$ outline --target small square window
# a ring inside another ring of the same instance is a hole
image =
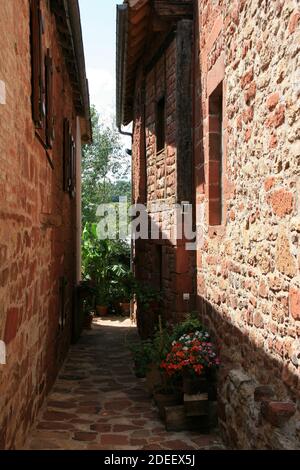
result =
[[[165,97],[163,97],[157,102],[156,115],[156,152],[158,153],[162,151],[165,147]]]

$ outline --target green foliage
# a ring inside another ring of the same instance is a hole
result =
[[[163,327],[162,322],[161,315],[159,318],[159,324],[157,329],[155,333],[154,334],[152,341],[154,351],[155,361],[158,365],[164,357],[165,357],[168,352],[172,340],[171,333],[169,329],[170,328]]]
[[[145,340],[131,345],[130,344],[129,348],[133,356],[135,367],[135,372],[138,377],[144,377],[149,369],[150,365],[155,361],[155,356],[153,348],[153,344],[151,340]]]
[[[146,310],[151,306],[151,302],[155,301],[159,301],[158,302],[162,300],[162,293],[142,283],[136,282],[135,288],[135,292],[136,298],[138,303],[141,308]]]
[[[88,222],[93,223],[97,221],[96,216],[97,207],[102,203],[107,203],[118,199],[119,196],[127,196],[129,200],[131,196],[130,167],[130,163],[129,159],[122,148],[118,131],[114,128],[106,127],[100,123],[100,117],[95,107],[91,107],[91,115],[93,134],[93,143],[83,147],[82,166],[82,217],[83,227]]]
[[[169,333],[167,329],[162,327],[161,318],[159,320],[159,326],[154,335],[151,339],[144,340],[129,346],[129,348],[132,352],[135,365],[135,369],[137,376],[145,376],[147,372],[152,364],[160,364],[160,363],[167,353],[170,343],[170,338]]]
[[[120,196],[127,196],[129,203],[131,198],[130,163],[121,145],[119,134],[115,128],[106,127],[101,123],[99,114],[93,106],[91,112],[93,135],[93,143],[83,147],[82,168],[82,221],[83,225],[82,244],[82,266],[83,278],[92,281],[96,290],[97,304],[108,305],[115,300],[129,300],[133,295],[131,291],[132,277],[130,270],[130,245],[123,240],[98,240],[97,235],[97,209],[100,204],[118,202]]]
[[[174,341],[178,340],[182,335],[195,332],[198,331],[203,331],[203,327],[198,317],[197,311],[193,313],[189,314],[186,319],[182,322],[173,326],[171,337],[171,342]]]
[[[149,370],[151,365],[155,364],[160,367],[161,365],[166,359],[172,348],[172,344],[184,335],[196,332],[206,334],[196,312],[188,315],[186,319],[182,322],[173,326],[168,325],[164,327],[162,323],[161,317],[159,317],[159,324],[157,329],[152,338],[134,344],[129,347],[132,353],[135,364],[135,369],[137,376],[144,377]],[[161,388],[165,391],[178,385],[179,376],[170,377],[163,373],[161,376],[162,381]]]
[[[117,289],[122,290],[122,285],[126,282],[130,283],[132,275],[129,270],[130,264],[130,251],[129,247],[125,242],[112,240],[99,240],[97,237],[97,225],[92,223],[87,223],[84,228],[82,238],[82,267],[84,279],[92,281],[97,290],[97,301],[102,305],[108,305],[115,296]]]
[[[86,316],[90,315],[91,312],[94,312],[95,306],[95,299],[97,292],[96,288],[94,286],[90,285],[89,281],[82,281],[80,287],[82,294],[83,300],[82,307],[84,315]]]

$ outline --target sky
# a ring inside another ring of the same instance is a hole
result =
[[[84,44],[87,75],[89,82],[91,104],[94,104],[99,112],[102,120],[107,121],[111,121],[115,114],[115,67],[116,27],[116,5],[122,3],[124,0],[79,0]]]

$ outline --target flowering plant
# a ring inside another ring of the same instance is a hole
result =
[[[179,373],[186,372],[199,376],[206,372],[209,369],[217,367],[220,362],[218,357],[210,340],[209,334],[207,332],[197,331],[196,332],[185,334],[180,337],[178,341],[173,341],[171,350],[166,357],[161,363],[161,367],[169,376],[173,376]]]

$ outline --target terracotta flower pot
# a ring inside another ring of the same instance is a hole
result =
[[[106,306],[97,305],[96,307],[97,313],[100,316],[107,316],[108,314],[108,307]]]

